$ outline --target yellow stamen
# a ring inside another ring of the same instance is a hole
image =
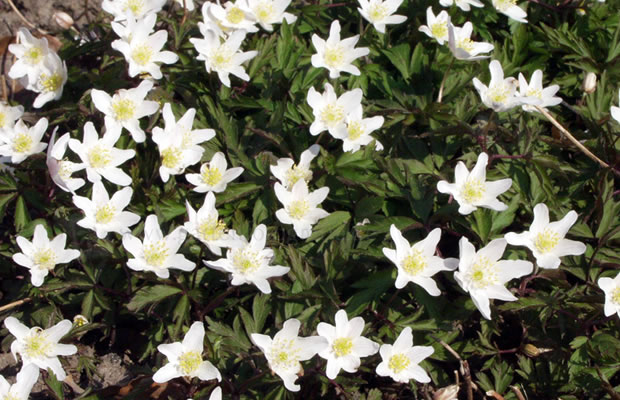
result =
[[[63,76],[59,73],[55,73],[49,76],[43,72],[40,76],[39,81],[40,84],[43,89],[43,92],[54,92],[58,91],[61,87],[63,83]]]
[[[507,11],[509,8],[516,5],[516,0],[494,0],[493,2],[495,7],[499,10],[503,12]]]
[[[23,57],[24,57],[29,64],[34,65],[39,63],[43,60],[44,54],[42,47],[34,46],[32,47],[31,47],[25,52]]]
[[[498,284],[498,273],[496,263],[491,261],[487,258],[483,256],[479,256],[470,271],[469,276],[472,283],[475,288],[482,289],[494,284]]]
[[[134,15],[134,16],[138,16],[142,14],[144,7],[144,0],[127,0],[123,9],[126,13],[129,9]]]
[[[368,14],[370,18],[373,22],[378,22],[383,20],[388,14],[388,10],[386,6],[381,3],[376,2],[372,2],[370,5]]]
[[[229,67],[232,61],[234,53],[230,48],[224,44],[222,44],[211,54],[210,59],[214,69],[218,70],[221,69],[225,69]]]
[[[114,206],[109,203],[105,205],[97,208],[95,215],[95,220],[97,223],[104,224],[111,222],[114,218],[116,214],[116,210]]]
[[[29,152],[32,148],[34,143],[32,137],[27,133],[23,132],[18,134],[17,134],[13,142],[13,150],[18,153],[25,153]]]
[[[34,254],[33,259],[35,266],[39,269],[53,270],[56,264],[56,256],[53,250],[49,248],[44,248],[42,249],[38,249]]]
[[[200,221],[197,229],[201,239],[207,242],[216,240],[221,238],[224,234],[226,227],[224,223],[214,216]]]
[[[234,250],[235,252],[233,256],[233,263],[236,268],[240,273],[245,274],[251,273],[257,270],[260,266],[260,261],[258,253],[247,248],[245,249],[240,249]]]
[[[611,294],[611,302],[616,304],[616,305],[620,306],[620,286],[614,289]]]
[[[167,259],[169,254],[169,250],[166,245],[165,241],[163,239],[156,242],[145,244],[143,249],[145,260],[148,265],[156,267],[162,267],[164,263]]]
[[[113,102],[111,107],[114,118],[118,121],[126,121],[133,118],[135,113],[136,107],[133,101],[129,99],[118,99],[117,101]]]
[[[343,121],[344,115],[344,108],[334,103],[333,104],[329,104],[323,108],[320,115],[321,119],[324,123],[330,127],[332,127]]]
[[[481,200],[484,195],[486,190],[483,182],[479,180],[475,179],[468,178],[463,186],[462,191],[462,196],[467,203],[473,204]]]
[[[101,145],[95,145],[88,153],[88,157],[91,167],[96,168],[104,168],[110,163],[112,159],[110,150],[108,147]]]
[[[171,147],[166,149],[161,153],[162,163],[163,166],[171,169],[177,167],[180,162],[182,158],[182,151],[175,147]]]
[[[264,22],[268,22],[272,20],[274,16],[274,12],[273,5],[271,1],[261,1],[254,10],[256,16],[259,21]]]
[[[415,276],[422,272],[427,266],[427,262],[426,258],[420,250],[414,249],[412,253],[405,258],[402,263],[402,269],[410,275]]]
[[[143,66],[147,65],[150,61],[154,53],[152,48],[148,44],[144,44],[137,47],[133,50],[131,54],[131,58],[139,65]]]
[[[201,354],[195,351],[189,351],[183,353],[179,358],[179,368],[185,375],[189,375],[194,373],[198,368],[202,362],[202,358]]]
[[[0,113],[0,128],[4,128],[6,124],[7,119],[6,118],[6,114],[1,112]]]
[[[227,12],[226,19],[232,24],[238,24],[242,22],[244,20],[245,16],[244,12],[238,7],[234,6]]]
[[[447,37],[448,31],[447,22],[443,21],[445,22],[439,22],[432,24],[430,28],[432,35],[436,38],[443,38]]]
[[[307,183],[312,177],[312,172],[305,168],[301,167],[297,165],[295,165],[285,173],[285,177],[288,187],[292,187],[295,183],[301,179],[304,179]]]
[[[271,350],[269,354],[269,358],[273,368],[285,370],[292,369],[297,369],[299,365],[299,349],[296,345],[296,341],[291,339],[276,339],[272,344]]]
[[[288,205],[287,210],[291,218],[296,219],[301,219],[306,215],[310,208],[309,204],[304,200],[297,200],[293,201]]]
[[[554,231],[546,227],[542,232],[538,233],[535,238],[534,243],[535,246],[538,251],[543,254],[553,250],[558,244],[560,240],[559,235]]]
[[[399,373],[405,369],[410,365],[411,361],[406,355],[401,353],[402,354],[396,354],[390,357],[388,364],[389,368],[396,373]]]
[[[338,338],[333,341],[332,348],[334,353],[337,357],[341,357],[350,354],[352,351],[353,344],[351,339],[347,337],[342,338]]]
[[[457,42],[456,46],[461,49],[465,50],[466,52],[471,53],[474,49],[474,43],[470,38],[464,37],[460,39]]]
[[[489,99],[495,103],[505,103],[508,99],[512,92],[512,89],[510,85],[503,82],[498,84],[494,85],[488,89],[487,95]]]
[[[42,330],[38,330],[25,338],[24,342],[24,353],[27,357],[32,358],[41,358],[48,357],[50,352],[52,351],[53,344],[48,340],[46,334]]]
[[[336,68],[342,65],[344,60],[344,49],[339,45],[334,46],[326,46],[324,54],[324,59],[326,64],[330,67]]]
[[[201,179],[205,184],[210,186],[214,186],[219,183],[222,179],[222,174],[219,169],[215,167],[208,166],[201,171]]]
[[[356,121],[353,121],[348,124],[347,128],[348,138],[353,141],[359,139],[365,132],[364,126],[360,123]]]

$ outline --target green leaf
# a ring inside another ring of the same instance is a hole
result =
[[[16,203],[14,220],[14,224],[17,232],[21,232],[22,230],[30,220],[30,218],[25,200],[22,196],[19,196]]]
[[[154,286],[148,286],[138,290],[127,306],[130,311],[136,312],[149,305],[150,304],[158,302],[181,292],[181,289],[172,286],[164,285],[156,285]]]

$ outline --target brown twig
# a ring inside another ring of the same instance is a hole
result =
[[[475,386],[473,382],[472,382],[470,370],[467,361],[462,359],[458,353],[448,344],[442,340],[438,338],[433,335],[430,335],[433,339],[439,343],[449,352],[460,362],[460,372],[464,379],[466,383],[467,391],[467,400],[473,400],[473,390]]]
[[[19,306],[32,300],[32,298],[23,298],[25,299],[18,300],[0,307],[0,312],[2,312],[13,308]]]
[[[491,396],[497,400],[505,400],[503,396],[496,392],[492,390],[491,391],[487,391],[486,394],[487,396]]]
[[[609,395],[612,400],[620,400],[620,395],[608,381],[602,373],[599,366],[595,364],[595,369],[602,383],[603,388]]]
[[[510,386],[511,389],[515,394],[518,400],[526,400],[525,398],[518,387],[516,386]]]
[[[26,19],[24,15],[19,11],[13,2],[13,0],[7,0],[8,3],[21,20],[29,27],[38,31],[40,34],[45,35],[49,34],[49,32],[39,28]]]

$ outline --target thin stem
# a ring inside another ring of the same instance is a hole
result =
[[[37,27],[27,19],[25,17],[17,8],[14,4],[12,0],[7,0],[7,1],[13,10],[24,23],[32,29],[33,29],[37,30],[40,34],[46,35],[50,33],[49,32],[44,30]]]
[[[19,300],[13,302],[0,307],[0,312],[2,312],[13,308],[21,305],[28,302],[32,301],[32,298],[26,297],[28,298],[26,298]]]
[[[453,56],[449,65],[444,74],[440,87],[437,99],[437,103],[441,103],[442,101],[444,86],[447,79],[448,74],[454,62],[455,58]]]

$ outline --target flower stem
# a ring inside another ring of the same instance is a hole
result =
[[[442,101],[444,86],[447,79],[448,74],[454,62],[455,58],[453,56],[449,65],[444,74],[440,87],[437,99],[437,103],[441,103]]]

